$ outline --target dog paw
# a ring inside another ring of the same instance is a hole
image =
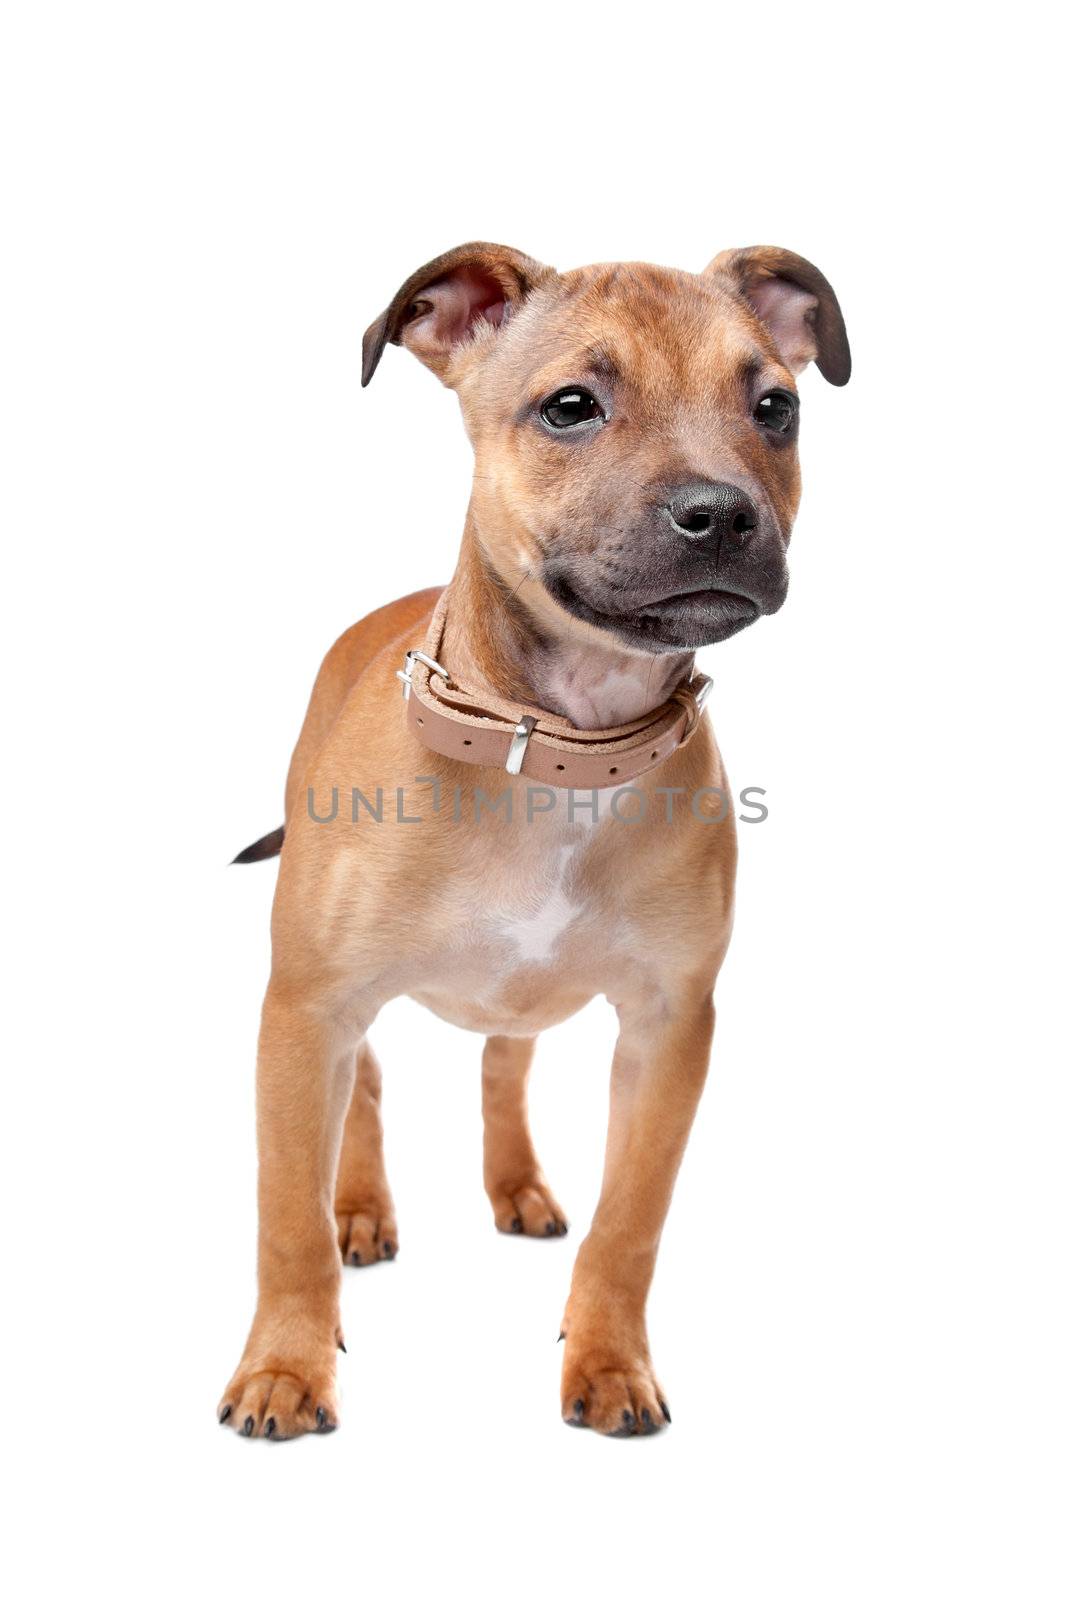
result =
[[[274,1347],[267,1346],[262,1353],[246,1354],[219,1403],[216,1414],[220,1424],[230,1426],[245,1437],[262,1437],[277,1442],[303,1434],[332,1432],[339,1420],[335,1377],[336,1353],[332,1345],[313,1354],[287,1349],[280,1339]]]
[[[650,1366],[644,1361],[626,1363],[618,1356],[605,1352],[602,1356],[570,1357],[565,1360],[561,1394],[563,1420],[573,1426],[590,1428],[605,1435],[624,1437],[655,1433],[671,1421],[670,1412]]]
[[[488,1190],[497,1229],[502,1232],[539,1237],[564,1236],[568,1231],[568,1222],[561,1208],[542,1179],[512,1184],[503,1183],[491,1186]]]
[[[368,1266],[378,1261],[394,1259],[398,1251],[398,1233],[391,1197],[387,1194],[363,1196],[356,1200],[337,1199],[335,1206],[339,1248],[344,1264],[356,1267]]]

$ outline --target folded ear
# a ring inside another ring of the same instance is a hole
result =
[[[778,247],[762,246],[720,252],[705,270],[705,276],[725,278],[732,282],[770,332],[787,366],[796,375],[813,359],[828,382],[839,386],[847,383],[851,372],[851,357],[842,313],[834,290],[820,271],[803,257]]]
[[[469,339],[479,323],[500,327],[532,289],[552,275],[550,269],[510,247],[480,242],[462,245],[430,261],[406,280],[382,315],[367,329],[363,341],[362,385],[366,387],[375,371],[386,343],[404,344],[444,381],[455,348]]]

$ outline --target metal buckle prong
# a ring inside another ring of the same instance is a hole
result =
[[[415,662],[419,661],[426,665],[428,669],[448,681],[449,675],[446,669],[439,663],[420,650],[411,650],[406,652],[404,668],[396,671],[396,675],[403,685],[403,697],[406,701],[409,698],[413,682],[412,675],[412,669]]]
[[[516,725],[506,759],[506,771],[512,775],[518,775],[521,771],[530,736],[536,725],[536,718],[526,714]]]
[[[694,697],[697,715],[701,714],[714,685],[714,680],[709,678],[700,688]]]

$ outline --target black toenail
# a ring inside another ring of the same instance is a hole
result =
[[[224,1424],[228,1419],[232,1412],[232,1406],[228,1404],[222,1409],[218,1417],[218,1421],[220,1425]]]
[[[327,1415],[325,1409],[319,1405],[316,1410],[316,1420],[317,1426],[320,1431],[325,1429],[327,1420]]]
[[[584,1415],[585,1407],[585,1403],[583,1399],[579,1399],[575,1402],[574,1409],[574,1416],[580,1419]]]
[[[545,1229],[544,1231],[546,1236],[552,1236],[556,1234],[557,1229],[554,1221],[550,1221],[545,1225]]]
[[[276,1425],[276,1420],[271,1416],[267,1421],[264,1431],[266,1437],[271,1437],[275,1431]]]
[[[625,1427],[632,1427],[635,1419],[632,1413],[628,1409],[623,1411],[622,1416],[622,1421]]]
[[[382,1246],[383,1251],[386,1257],[390,1257],[393,1255],[395,1248],[393,1241],[387,1239],[383,1241]]]
[[[651,1429],[652,1425],[651,1413],[647,1407],[642,1410],[642,1421],[645,1427]]]
[[[660,1404],[663,1415],[669,1425],[671,1422],[671,1415],[667,1405],[665,1402],[661,1401]]]
[[[361,1257],[359,1251],[351,1251],[350,1260],[352,1264],[357,1266],[361,1264]]]
[[[566,1222],[560,1222],[558,1225],[558,1233],[562,1236],[568,1235],[569,1227]]]
[[[565,1331],[561,1330],[558,1336],[557,1342],[562,1342],[565,1338]]]
[[[245,1420],[243,1430],[245,1436],[250,1436],[254,1427],[254,1419],[252,1415],[248,1415]]]
[[[514,1233],[519,1233],[522,1231],[523,1225],[520,1217],[517,1216],[512,1219],[510,1226],[510,1231]]]
[[[339,1337],[338,1342],[338,1347],[343,1353],[347,1354],[347,1350],[346,1346],[343,1341]]]

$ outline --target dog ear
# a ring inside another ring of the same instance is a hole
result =
[[[834,290],[820,271],[803,257],[778,247],[762,246],[720,252],[705,270],[705,276],[728,278],[741,293],[771,334],[787,366],[796,375],[813,359],[828,382],[840,386],[847,384],[851,370],[851,356],[842,313]]]
[[[366,331],[363,341],[362,386],[369,384],[387,342],[405,345],[444,381],[456,347],[469,339],[479,323],[500,327],[536,285],[551,276],[551,270],[522,253],[505,246],[479,242],[462,245],[430,261],[406,280],[387,308]]]

